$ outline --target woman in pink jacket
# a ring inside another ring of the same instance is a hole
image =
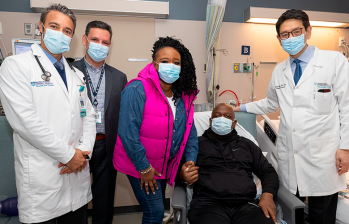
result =
[[[153,47],[152,62],[145,67],[139,74],[137,78],[130,81],[122,93],[118,135],[115,147],[113,163],[116,170],[126,174],[132,186],[135,195],[143,210],[143,224],[161,224],[163,219],[166,182],[172,187],[182,158],[182,156],[186,166],[195,166],[198,150],[197,132],[193,120],[194,108],[193,103],[198,92],[197,87],[195,68],[192,57],[188,49],[177,40],[167,36],[156,41]],[[192,177],[186,181],[192,183],[197,180],[198,176],[195,171]]]

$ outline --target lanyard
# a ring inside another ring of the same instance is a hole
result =
[[[95,106],[96,112],[97,110],[98,103],[97,98],[97,96],[100,86],[103,76],[104,72],[104,69],[102,69],[101,73],[96,89],[94,89],[92,81],[87,68],[85,62],[84,62],[87,78],[88,81],[94,97],[93,105]]]

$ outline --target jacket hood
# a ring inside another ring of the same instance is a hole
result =
[[[148,65],[139,72],[138,77],[144,79],[150,79],[154,81],[159,83],[160,82],[158,73],[156,69],[155,68],[152,63],[149,63]]]

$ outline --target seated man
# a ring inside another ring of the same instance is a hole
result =
[[[180,177],[191,185],[194,181],[194,192],[188,215],[189,220],[191,224],[239,224],[244,223],[257,224],[270,224],[277,223],[276,218],[276,207],[273,199],[277,193],[279,185],[279,180],[276,171],[263,155],[261,149],[251,141],[243,137],[238,136],[235,127],[237,122],[232,108],[227,104],[220,104],[214,108],[210,121],[210,127],[199,139],[199,152],[195,168],[191,164],[187,164],[187,168],[183,166]],[[252,172],[261,180],[263,193],[260,200],[255,200],[256,194],[256,186],[253,180]]]

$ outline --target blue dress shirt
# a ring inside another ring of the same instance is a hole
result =
[[[96,129],[98,134],[105,134],[105,112],[104,108],[105,100],[105,92],[106,88],[105,77],[105,63],[96,69],[94,66],[87,62],[85,57],[83,58],[88,73],[91,79],[93,86],[94,89],[96,90],[99,80],[101,74],[103,71],[103,76],[101,82],[99,90],[96,97],[98,104],[97,108],[98,112],[101,112],[101,123],[97,123],[96,125]],[[93,103],[95,99],[93,95],[91,86],[90,85],[91,101]]]
[[[143,112],[146,100],[146,96],[142,82],[137,80],[127,86],[122,93],[122,98],[120,107],[119,124],[118,134],[128,155],[138,171],[144,170],[150,166],[150,165],[146,157],[145,147],[141,144],[139,133],[143,118]],[[187,118],[185,107],[183,100],[180,98],[176,107],[176,114],[173,126],[172,142],[170,152],[170,159],[173,159],[178,151],[183,138],[186,126],[185,126]],[[198,143],[197,132],[194,122],[183,154],[186,161],[192,161],[196,163],[196,160],[198,152]]]
[[[308,46],[306,49],[298,58],[300,60],[300,64],[302,69],[303,74],[309,62],[313,57],[315,50],[315,46]],[[289,58],[291,67],[292,74],[294,75],[296,68],[296,63],[294,63],[294,58],[290,56]],[[243,112],[247,112],[246,108],[246,104],[244,104],[240,106],[240,111]]]
[[[45,54],[49,59],[55,67],[57,71],[60,75],[63,81],[67,88],[68,88],[67,85],[65,70],[64,66],[63,55],[60,60],[61,61],[59,61],[48,52],[41,47],[41,45],[39,45]]]

